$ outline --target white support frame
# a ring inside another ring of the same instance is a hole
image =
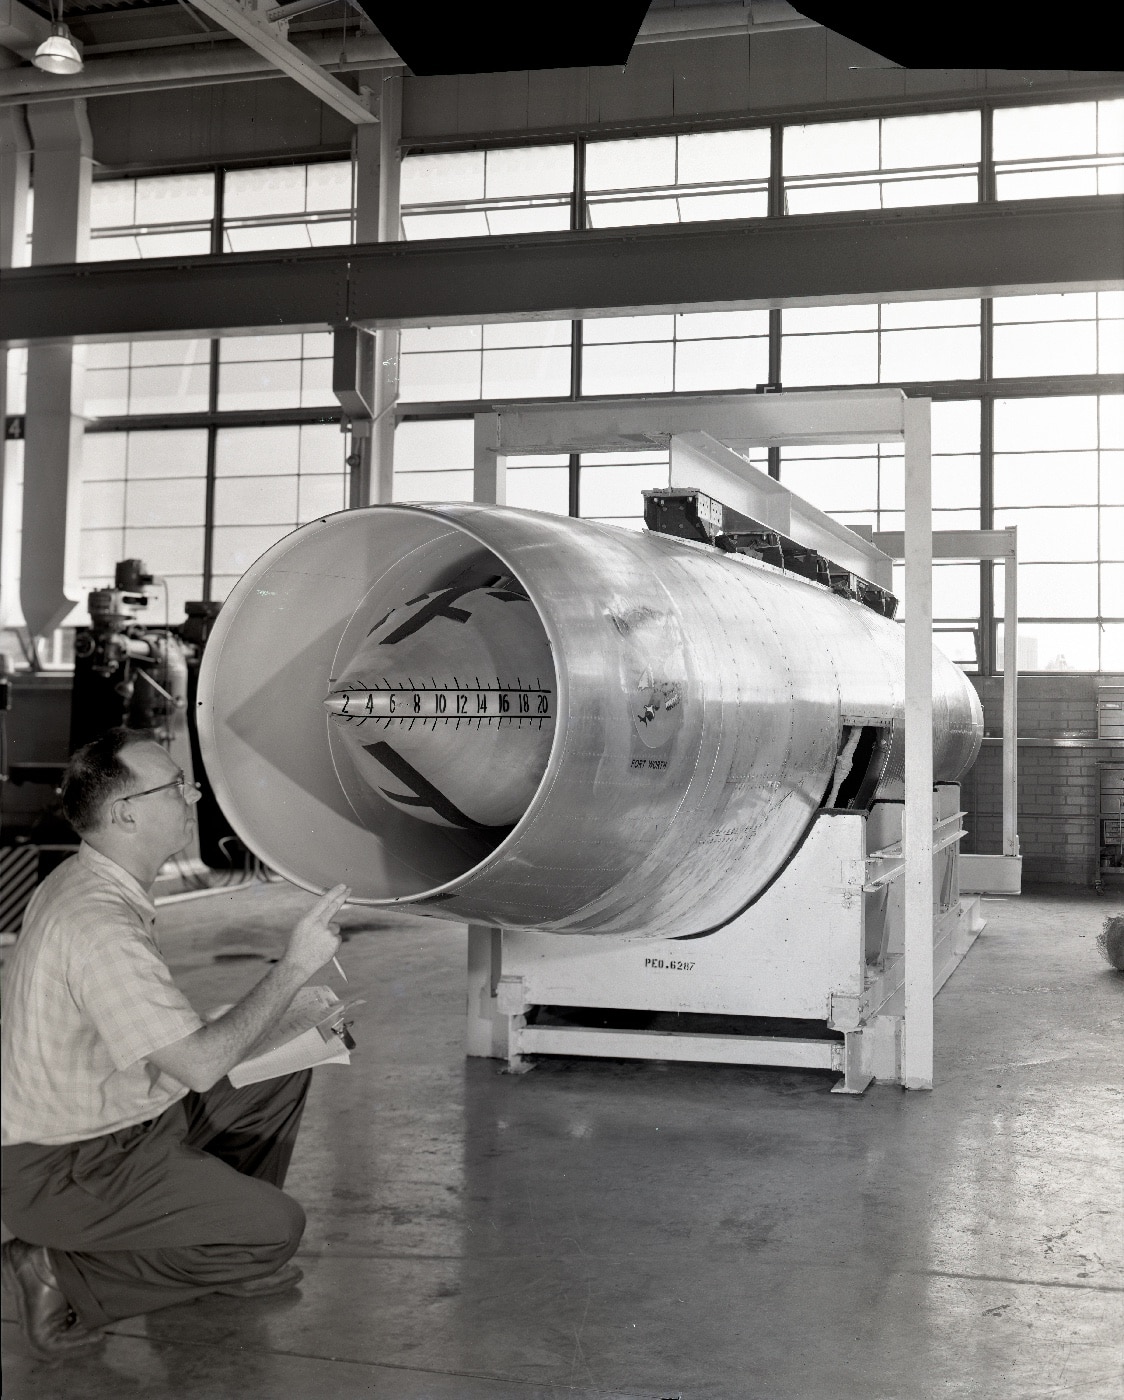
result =
[[[501,405],[474,418],[474,501],[490,504],[506,503],[506,458],[510,455],[560,454],[669,445],[674,436],[703,433],[737,452],[749,448],[901,441],[905,457],[905,715],[911,738],[906,751],[904,858],[904,1004],[901,1069],[903,1085],[916,1090],[933,1087],[932,650],[931,399],[908,399],[900,389],[872,390],[733,395],[686,395],[579,402]],[[470,928],[470,1003],[483,990],[472,981],[489,962],[482,942],[491,929]],[[764,475],[746,461],[736,472],[748,483]],[[856,534],[855,544],[866,543],[872,565],[887,557]]]
[[[889,591],[893,588],[892,560],[866,539],[810,504],[764,472],[750,466],[748,476],[746,459],[707,433],[674,433],[670,439],[670,486],[696,488],[725,505],[818,552],[841,567]]]
[[[931,1089],[933,1078],[933,867],[932,799],[933,777],[932,716],[932,546],[931,399],[906,399],[903,406],[905,509],[903,552],[905,557],[905,794],[903,838],[904,858],[904,1006],[901,1055],[902,1082],[906,1089]]]
[[[1002,529],[937,531],[932,534],[932,559],[1000,561],[1004,564],[1004,632],[1002,710],[1003,714],[1002,753],[1002,849],[999,855],[960,854],[960,884],[963,891],[987,894],[1021,894],[1022,861],[1017,830],[1017,762],[1018,692],[1017,642],[1018,620],[1017,593],[1017,526]],[[876,547],[890,558],[901,561],[906,556],[903,532],[878,532],[871,537]]]

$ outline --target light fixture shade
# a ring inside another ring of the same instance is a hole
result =
[[[71,36],[67,25],[59,22],[51,26],[51,34],[37,49],[32,60],[35,67],[47,72],[60,75],[68,75],[80,72],[83,67],[83,59]]]

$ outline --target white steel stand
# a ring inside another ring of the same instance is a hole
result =
[[[960,854],[961,889],[976,893],[1002,895],[1021,894],[1022,859],[1017,828],[1017,526],[1002,529],[937,531],[932,533],[932,558],[1002,562],[1004,567],[1004,601],[1002,777],[1002,848],[1000,854]],[[873,545],[895,560],[905,559],[903,532],[883,532],[872,535]]]
[[[519,931],[493,931],[486,974],[494,990],[470,1003],[470,1052],[504,1058],[512,1069],[523,1069],[527,1055],[578,1055],[828,1069],[841,1075],[834,1092],[861,1093],[871,1081],[906,1082],[902,1029],[906,1008],[905,867],[901,844],[902,803],[878,802],[871,813],[821,812],[800,849],[772,887],[747,912],[716,933],[696,938],[633,942],[588,935],[561,936]],[[931,793],[932,886],[937,896],[930,923],[934,991],[943,986],[983,926],[978,899],[961,900],[956,877],[956,848],[962,834],[958,786],[942,785]],[[641,1011],[815,1022],[805,1034],[748,1034],[730,1029],[601,1029],[531,1012],[546,1007]]]
[[[903,442],[905,459],[906,661],[905,712],[910,741],[906,750],[902,876],[903,896],[899,1080],[908,1088],[931,1088],[933,1071],[934,919],[934,836],[931,807],[933,793],[931,620],[932,571],[930,399],[907,399],[900,390],[793,392],[764,395],[686,395],[667,398],[511,405],[475,417],[474,501],[503,505],[507,456],[617,450],[667,444],[685,435],[702,433],[739,453],[750,447]],[[506,964],[497,974],[496,931],[472,925],[469,931],[469,1054],[490,1053],[480,1048],[504,1034],[499,1017],[520,1019],[518,986],[507,982]],[[865,577],[890,588],[890,561],[869,542],[804,507],[810,525],[850,538],[853,552],[870,556]],[[750,490],[792,496],[767,478],[746,462],[743,474]],[[862,1053],[856,1050],[859,1065],[844,1066],[845,1080],[856,1086],[863,1077]],[[550,946],[576,941],[554,937]],[[884,1044],[879,1064],[888,1060]]]

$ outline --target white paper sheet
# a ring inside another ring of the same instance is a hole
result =
[[[350,1064],[350,1054],[339,1038],[331,1033],[327,1042],[318,1027],[314,1026],[274,1049],[242,1061],[228,1073],[232,1086],[238,1087],[320,1065],[336,1063]]]
[[[339,1037],[320,1028],[335,1020],[360,1001],[341,1001],[330,988],[320,985],[303,988],[296,994],[285,1013],[251,1048],[251,1052],[229,1072],[228,1078],[235,1088],[323,1064],[350,1064],[350,1054]]]

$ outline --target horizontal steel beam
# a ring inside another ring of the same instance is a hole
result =
[[[1002,529],[980,530],[933,530],[932,535],[932,555],[933,559],[980,560],[1004,560],[1017,557],[1017,526]],[[874,532],[872,539],[874,545],[885,554],[898,562],[905,559],[904,532],[892,532]]]
[[[0,278],[0,321],[11,344],[38,339],[119,339],[218,335],[355,325],[386,328],[687,311],[763,308],[1124,288],[1124,200],[1106,196],[563,233],[528,234],[517,238],[463,239],[17,269]]]
[[[760,447],[903,441],[905,397],[900,389],[888,388],[770,393],[679,394],[655,397],[645,395],[566,402],[516,403],[496,405],[496,446],[487,450],[507,455],[566,454],[657,446],[666,449],[672,437],[704,431],[711,437],[739,451]],[[788,498],[789,492],[776,483],[775,490]]]

